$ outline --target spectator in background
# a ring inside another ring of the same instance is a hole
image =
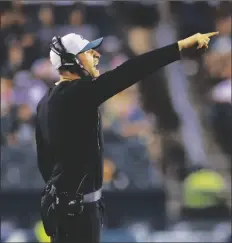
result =
[[[13,22],[12,14],[11,11],[7,10],[1,10],[0,19],[1,26],[0,33],[1,33],[0,38],[0,54],[1,52],[0,59],[1,68],[2,66],[5,62],[7,58],[7,45],[11,38],[11,26]]]
[[[14,84],[15,100],[15,104],[19,105],[24,104],[28,104],[34,113],[36,111],[36,107],[42,95],[46,92],[47,88],[47,87],[43,81],[34,77],[29,71],[19,71],[14,77]]]
[[[128,40],[128,44],[130,48],[134,53],[135,55],[139,55],[144,53],[150,50],[151,48],[151,30],[147,28],[137,27],[132,27],[128,32],[128,37],[127,35]]]
[[[85,9],[83,5],[81,4],[76,5],[71,12],[68,17],[68,25],[64,25],[59,28],[58,34],[59,36],[63,36],[69,33],[77,33],[81,35],[85,38],[91,40],[95,39],[96,38],[98,34],[98,30],[96,26],[93,26],[85,23]]]
[[[221,65],[219,66],[221,67],[220,72],[220,76],[222,80],[219,84],[215,85],[211,91],[211,97],[214,102],[219,103],[226,103],[231,104],[231,53],[228,53],[222,56],[221,55],[220,61]]]
[[[85,13],[83,5],[81,9],[81,7],[79,8],[77,8],[72,11],[70,16],[69,17],[69,23],[70,25],[75,27],[76,26],[82,26],[84,23]]]
[[[1,145],[4,145],[8,143],[8,136],[11,129],[12,124],[14,117],[14,93],[12,84],[12,80],[8,77],[2,77],[1,80]]]
[[[6,76],[1,78],[1,116],[3,116],[8,113],[8,110],[9,112],[14,101],[14,96],[12,80],[8,76],[7,78]]]
[[[13,0],[11,1],[12,7],[12,9],[17,12],[23,11],[23,5],[24,7],[23,2],[24,1],[18,0]]]
[[[229,51],[231,51],[231,44],[232,38],[231,31],[232,15],[231,17],[230,7],[227,9],[219,9],[217,13],[216,20],[216,29],[220,32],[220,36],[216,37],[214,41],[212,42],[211,49],[216,52],[221,53],[226,53]]]
[[[176,1],[176,5],[180,5],[174,11],[175,17],[178,22],[178,26],[179,38],[190,35],[197,32],[203,33],[209,31],[209,30],[214,28],[214,17],[212,14],[212,10],[210,5],[208,2],[210,1]],[[173,2],[172,2],[173,6],[175,3]]]
[[[39,28],[37,32],[37,40],[33,41],[40,44],[40,58],[34,59],[34,61],[31,67],[31,71],[33,75],[37,78],[45,81],[47,85],[51,85],[53,82],[53,80],[56,80],[58,76],[58,72],[52,68],[51,64],[48,58],[48,54],[50,49],[50,42],[53,37],[57,35],[59,35],[59,27],[58,29],[55,23],[55,15],[53,7],[49,5],[41,5],[41,6],[38,12],[39,24]]]
[[[22,47],[19,42],[15,42],[17,43],[12,43],[9,47],[7,55],[7,59],[3,65],[1,72],[7,73],[9,75],[13,77],[16,73],[18,71],[22,69],[23,69],[24,59],[24,52]]]
[[[24,62],[24,69],[30,69],[32,64],[34,61],[35,60],[39,58],[41,53],[40,54],[41,49],[40,46],[40,42],[36,35],[34,31],[30,29],[29,29],[24,32],[23,32],[20,39],[21,44],[24,50],[24,57],[25,55]]]
[[[203,169],[192,173],[185,178],[183,186],[183,200],[182,217],[188,222],[205,221],[211,221],[212,219],[212,224],[218,223],[218,221],[223,219],[227,220],[229,217],[229,209],[226,203],[225,193],[226,191],[226,182],[223,177],[223,176],[218,173],[217,172],[205,169]]]
[[[11,10],[7,9],[3,10],[1,10],[1,14],[0,18],[1,22],[1,31],[4,32],[5,36],[6,35],[12,25],[14,21],[13,14]]]
[[[53,68],[49,59],[47,58],[42,58],[35,60],[35,61],[32,66],[31,71],[34,76],[38,79],[39,79],[43,80],[46,84],[48,86],[53,86],[56,79],[57,80],[59,77],[59,73]]]
[[[116,171],[116,167],[114,162],[109,159],[105,159],[104,162],[104,188],[107,189],[111,189],[112,183],[114,179]]]
[[[232,120],[231,87],[232,89],[231,82],[231,53],[227,53],[227,55],[224,55],[220,60],[221,64],[221,75],[222,81],[220,82],[211,89],[210,94],[212,105],[211,103],[212,115],[211,120],[213,128],[214,133],[216,138],[224,152],[230,156],[232,156],[232,140],[231,136],[232,132]]]
[[[14,10],[12,12],[12,16],[14,21],[12,27],[11,33],[14,34],[16,39],[19,40],[24,32],[28,30],[33,29],[33,24],[30,20],[27,14],[22,10],[18,11]]]
[[[41,48],[42,54],[42,56],[47,57],[47,56],[49,52],[49,48],[50,40],[55,36],[58,34],[57,31],[55,24],[55,21],[53,9],[51,6],[44,6],[42,5],[40,9],[38,14],[39,22],[39,29],[37,33],[39,39],[42,44]]]
[[[34,135],[35,119],[31,109],[29,105],[25,104],[21,104],[23,105],[18,106],[16,117],[12,125],[12,127],[10,135],[12,139],[12,140],[17,141],[15,142],[22,145],[29,144],[27,145],[33,144],[34,140]]]

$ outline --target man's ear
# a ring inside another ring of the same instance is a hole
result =
[[[79,54],[77,54],[76,57],[78,60],[82,60],[80,59],[84,56],[82,55],[85,55],[85,52]]]

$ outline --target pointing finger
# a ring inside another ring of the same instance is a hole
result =
[[[214,36],[219,34],[219,32],[211,32],[206,34],[205,35],[205,36],[210,37]]]

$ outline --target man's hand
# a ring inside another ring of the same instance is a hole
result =
[[[197,49],[204,48],[208,48],[208,44],[210,40],[210,38],[214,36],[219,34],[219,32],[210,32],[212,33],[208,33],[204,34],[198,33],[185,39],[178,41],[179,48],[180,52],[182,49],[190,48],[197,44],[198,45]]]

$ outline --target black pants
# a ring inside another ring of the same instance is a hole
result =
[[[41,207],[42,219],[46,233],[50,236],[53,243],[68,243],[66,242],[75,243],[100,243],[100,233],[102,225],[103,211],[104,211],[102,201],[95,202],[91,203],[85,203],[83,212],[81,214],[74,216],[70,216],[66,214],[57,214],[54,204],[54,198],[51,192],[51,189],[46,189],[41,201]]]

